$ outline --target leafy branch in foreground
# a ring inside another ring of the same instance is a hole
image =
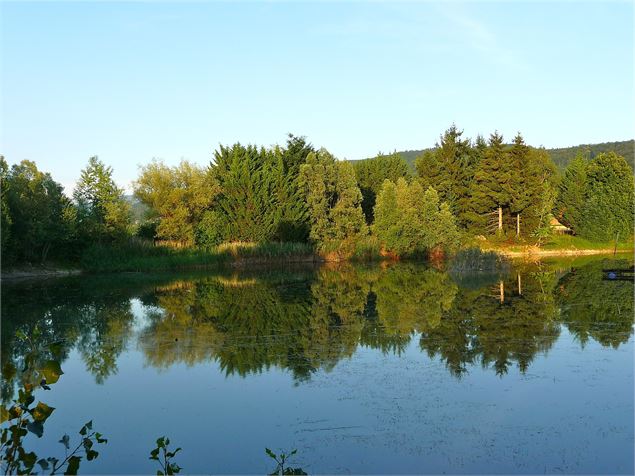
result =
[[[100,453],[92,448],[95,443],[102,444],[108,441],[98,432],[92,431],[92,421],[85,424],[80,430],[81,439],[77,446],[70,452],[70,436],[65,434],[59,441],[65,446],[65,457],[61,460],[55,457],[39,458],[35,452],[27,452],[24,447],[24,439],[30,431],[38,437],[43,435],[45,423],[55,409],[41,402],[34,406],[33,385],[26,384],[24,388],[19,390],[18,399],[14,401],[14,405],[8,409],[2,406],[2,423],[8,422],[8,425],[0,430],[0,464],[5,474],[32,474],[37,463],[44,471],[50,471],[50,475],[57,474],[63,470],[64,474],[77,475],[83,456],[89,461],[96,459]]]
[[[285,465],[291,457],[297,453],[297,449],[292,450],[290,453],[286,454],[282,452],[279,454],[274,453],[273,451],[268,448],[265,448],[266,453],[269,457],[275,461],[277,465],[275,470],[269,476],[284,475],[307,475],[307,473],[300,468],[285,467]]]
[[[170,442],[169,438],[164,436],[157,439],[156,444],[157,446],[151,451],[149,459],[158,461],[161,469],[157,471],[157,476],[161,476],[178,474],[180,472],[181,468],[177,463],[169,461],[182,449],[180,447],[175,449],[174,451],[170,451],[168,447]]]
[[[44,471],[49,471],[51,475],[61,472],[71,475],[77,474],[83,457],[90,461],[98,457],[99,453],[93,449],[95,443],[102,444],[108,441],[99,433],[92,430],[92,421],[85,424],[79,431],[81,438],[79,444],[70,452],[70,435],[65,435],[58,441],[65,446],[65,457],[61,460],[55,457],[39,458],[35,452],[27,452],[24,447],[24,440],[30,431],[40,439],[44,432],[44,424],[55,409],[40,401],[33,407],[35,385],[25,382],[18,392],[18,397],[9,408],[0,407],[0,422],[3,426],[0,430],[0,467],[5,474],[33,474],[36,464]],[[63,373],[57,360],[48,360],[44,362],[38,362],[38,351],[33,341],[41,334],[37,327],[32,331],[33,340],[20,330],[15,335],[27,344],[30,350],[26,356],[24,372],[29,372],[29,376],[40,382],[39,386],[44,390],[50,390],[49,384],[54,384]],[[49,349],[55,354],[55,344],[50,344]]]

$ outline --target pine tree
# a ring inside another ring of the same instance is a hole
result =
[[[424,188],[432,187],[438,192],[440,199],[448,203],[453,212],[459,216],[462,224],[468,224],[463,211],[468,208],[470,197],[469,187],[474,173],[474,156],[472,152],[469,139],[462,139],[463,131],[458,129],[454,123],[441,136],[433,151],[428,151],[418,158],[415,165],[420,180]]]
[[[586,171],[588,162],[582,153],[578,153],[574,159],[569,164],[565,170],[564,175],[558,189],[558,193],[554,208],[554,213],[557,219],[564,225],[570,228],[574,233],[578,232],[582,223],[582,212],[585,205],[585,199],[587,184],[587,175]]]
[[[491,134],[488,146],[476,168],[470,191],[472,205],[469,217],[475,228],[483,232],[501,230],[495,214],[509,211],[513,199],[512,194],[512,167],[505,149],[502,136],[496,132]]]

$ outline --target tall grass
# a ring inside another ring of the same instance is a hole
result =
[[[255,261],[259,262],[278,261],[309,260],[314,257],[311,247],[307,244],[301,243],[228,243],[209,249],[193,248],[177,248],[166,246],[155,246],[151,243],[131,242],[112,245],[94,245],[90,247],[83,253],[80,264],[82,269],[92,272],[143,271],[190,269],[220,266],[234,262]]]
[[[582,250],[613,249],[615,246],[615,241],[603,242],[592,241],[578,236],[566,235],[553,235],[543,246],[544,249],[578,249]],[[633,250],[634,246],[633,237],[621,237],[619,242],[617,244],[617,250]]]
[[[493,251],[484,251],[476,247],[464,249],[457,252],[450,262],[449,269],[453,272],[457,273],[466,272],[492,272],[505,271],[510,268],[510,263],[508,259]]]

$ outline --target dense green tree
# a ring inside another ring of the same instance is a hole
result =
[[[579,227],[579,234],[585,238],[602,241],[614,240],[618,235],[624,238],[632,236],[633,230],[635,210],[633,173],[623,157],[611,152],[600,154],[589,163],[586,170],[587,180],[587,187],[585,197],[585,205],[582,212],[581,223]]]
[[[90,158],[87,167],[82,170],[73,195],[79,209],[77,214],[79,229],[83,239],[90,242],[112,241],[122,239],[129,233],[130,217],[130,206],[124,198],[124,191],[117,186],[112,177],[112,167],[107,166],[95,156]]]
[[[555,167],[544,149],[533,149],[526,145],[519,132],[514,139],[513,143],[508,152],[510,165],[512,167],[510,187],[511,195],[510,211],[512,215],[511,220],[516,229],[518,235],[531,236],[540,226],[548,226],[548,215],[552,208],[555,195],[555,178],[557,173]]]
[[[289,160],[285,166],[285,151],[279,148],[267,149],[237,144],[231,147],[222,146],[215,153],[215,157],[211,167],[212,175],[218,183],[220,190],[215,207],[216,214],[207,216],[205,221],[208,226],[213,218],[216,222],[213,235],[228,241],[252,241],[259,242],[275,240],[290,241],[302,233],[300,229],[306,221],[306,209],[301,197],[301,191],[297,184],[297,176],[287,170],[293,171],[297,163],[297,157]],[[301,154],[301,150],[293,153]],[[294,147],[300,144],[292,143]]]
[[[353,166],[348,162],[337,161],[327,150],[322,149],[317,152],[309,154],[305,163],[300,170],[300,181],[308,209],[310,225],[311,225],[310,238],[320,252],[326,253],[335,252],[340,258],[351,254],[357,241],[368,233],[361,205],[362,197],[356,182]]]
[[[285,171],[285,173],[290,175],[295,179],[299,174],[301,165],[305,163],[307,157],[311,152],[315,152],[315,149],[312,144],[307,141],[306,137],[302,136],[296,136],[292,134],[288,134],[286,146],[282,151],[282,155]]]
[[[568,165],[565,170],[563,178],[559,185],[557,197],[554,206],[554,213],[557,219],[564,225],[577,232],[582,224],[582,212],[585,205],[586,197],[587,180],[586,171],[588,162],[580,152]]]
[[[13,165],[3,181],[3,195],[6,191],[6,208],[9,220],[2,225],[10,224],[8,241],[5,245],[8,252],[5,258],[14,259],[18,261],[32,261],[43,262],[47,259],[50,250],[61,245],[68,237],[70,229],[66,219],[72,215],[65,210],[71,207],[71,203],[63,193],[63,187],[52,179],[50,174],[39,171],[33,162],[24,160],[18,164]]]
[[[189,245],[193,244],[195,232],[204,212],[210,208],[216,196],[219,192],[219,188],[210,172],[187,161],[182,161],[178,166],[170,167],[159,161],[154,161],[149,164],[141,167],[139,177],[134,184],[135,195],[146,205],[150,208],[152,214],[158,217],[158,225],[156,231],[157,237],[166,240],[174,240]]]
[[[499,208],[508,213],[513,200],[512,190],[513,184],[513,169],[504,145],[502,136],[495,131],[490,137],[488,146],[476,168],[470,190],[471,204],[472,209],[469,214],[469,219],[478,231],[493,231],[499,226],[495,215]]]
[[[458,243],[458,232],[455,218],[446,203],[441,203],[437,193],[432,187],[424,192],[421,184],[417,180],[409,184],[401,177],[395,184],[390,181],[385,181],[376,203],[375,212],[376,219],[373,230],[385,250],[399,256],[410,255],[432,250],[436,248],[452,248]]]
[[[11,235],[11,226],[12,222],[7,199],[8,182],[7,181],[9,170],[8,164],[3,156],[0,156],[0,261],[2,256],[6,256],[8,249],[9,238]]]
[[[354,167],[358,185],[362,194],[362,206],[366,219],[367,224],[372,224],[374,218],[373,213],[376,197],[382,187],[384,180],[390,180],[396,182],[399,177],[409,177],[410,173],[408,165],[399,154],[394,153],[389,155],[378,154],[375,158],[354,162]]]
[[[477,157],[472,151],[469,139],[462,139],[463,131],[458,129],[453,123],[440,137],[439,141],[433,150],[425,152],[415,163],[417,174],[424,188],[432,187],[438,192],[440,199],[446,202],[457,216],[461,225],[465,225],[467,221],[464,211],[468,209],[470,194],[470,183],[473,177]]]

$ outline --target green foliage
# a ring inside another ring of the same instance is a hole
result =
[[[150,208],[152,215],[158,217],[158,225],[156,229],[156,236],[161,239],[175,241],[190,245],[194,243],[195,233],[205,211],[209,209],[220,190],[216,182],[209,172],[187,161],[182,161],[178,166],[170,167],[156,160],[149,164],[141,167],[139,176],[134,184],[135,196],[143,203]]]
[[[376,197],[382,187],[384,180],[396,181],[399,177],[410,177],[410,172],[407,164],[398,154],[394,153],[389,155],[378,154],[375,158],[354,162],[354,169],[358,185],[362,194],[362,208],[368,225],[372,224],[373,220],[373,213]]]
[[[71,203],[63,194],[63,187],[52,179],[50,174],[39,171],[32,161],[23,161],[19,164],[13,165],[8,172],[3,158],[0,163],[2,171],[2,227],[3,259],[7,262],[16,261],[45,262],[50,250],[59,251],[72,235],[74,216]]]
[[[386,251],[401,256],[413,255],[439,248],[451,249],[458,245],[458,231],[455,218],[446,203],[440,203],[438,194],[432,187],[424,192],[421,185],[417,180],[409,184],[401,177],[396,184],[390,181],[385,181],[376,203],[373,231]]]
[[[174,248],[166,246],[156,246],[141,242],[128,242],[109,245],[102,245],[96,244],[89,247],[83,252],[80,263],[83,270],[94,272],[173,270],[216,267],[236,261],[247,260],[267,262],[288,261],[313,261],[313,251],[310,245],[306,243],[279,242],[265,243],[239,243],[235,244],[194,248]]]
[[[443,134],[436,145],[435,149],[426,151],[416,160],[415,167],[419,178],[424,188],[432,187],[438,192],[440,199],[448,204],[453,213],[459,217],[459,222],[462,226],[467,224],[467,220],[464,216],[469,204],[470,196],[469,186],[474,174],[474,170],[479,157],[472,150],[469,139],[462,139],[463,131],[457,129],[456,125],[452,124]]]
[[[0,464],[5,474],[33,474],[37,464],[44,471],[52,475],[64,471],[64,474],[77,475],[82,459],[92,461],[100,455],[94,448],[95,443],[104,445],[108,441],[98,432],[92,430],[92,420],[85,424],[79,431],[80,440],[76,447],[71,448],[69,435],[65,434],[59,441],[65,447],[64,458],[49,457],[41,459],[34,451],[28,452],[25,448],[25,438],[31,432],[40,439],[44,433],[44,425],[55,409],[42,402],[33,405],[35,398],[34,394],[36,386],[25,382],[18,392],[18,396],[9,407],[0,406],[0,422],[3,426],[0,430]],[[29,337],[20,331],[17,336],[28,348],[24,361],[26,371],[30,367],[42,390],[50,390],[50,385],[54,384],[63,373],[58,360],[48,360],[41,368],[36,365],[39,349],[40,330],[37,326]],[[53,343],[49,348],[56,354]]]
[[[288,462],[297,452],[297,450],[295,449],[288,453],[280,452],[278,455],[268,448],[265,448],[265,451],[268,456],[275,461],[277,465],[273,472],[269,474],[272,476],[299,475],[306,475],[309,474],[305,472],[300,468],[295,468],[287,466]]]
[[[0,259],[4,259],[6,261],[9,250],[8,246],[11,233],[12,220],[9,208],[7,197],[8,181],[7,181],[9,169],[8,165],[4,157],[0,155]]]
[[[560,170],[564,170],[568,165],[578,154],[582,154],[586,160],[591,160],[601,153],[614,152],[624,157],[631,168],[634,167],[635,140],[631,140],[625,141],[609,142],[593,144],[583,144],[571,147],[546,149],[553,162]],[[403,158],[410,168],[414,169],[416,160],[427,152],[433,152],[434,148],[427,149],[399,151],[395,153]]]
[[[180,447],[172,451],[169,450],[170,439],[164,436],[157,439],[155,448],[151,451],[149,459],[159,462],[160,468],[157,472],[157,476],[162,476],[178,474],[182,468],[177,464],[175,462],[171,461],[181,449]]]
[[[310,227],[310,238],[320,252],[325,253],[335,252],[339,257],[349,257],[353,252],[357,241],[366,235],[368,231],[361,206],[362,196],[356,182],[353,166],[349,163],[338,161],[325,148],[317,152],[309,154],[305,163],[300,169],[300,183],[305,196],[309,215]]]
[[[512,190],[513,168],[505,149],[502,136],[496,132],[490,135],[488,146],[476,168],[471,188],[471,207],[473,211],[470,215],[472,223],[480,230],[487,229],[489,215],[500,207],[509,210],[513,199]]]
[[[215,209],[216,214],[208,218],[205,229],[199,230],[200,241],[206,243],[222,241],[249,241],[262,242],[275,240],[284,241],[301,238],[306,234],[306,210],[297,181],[297,170],[298,157],[306,147],[302,147],[296,142],[292,142],[288,153],[280,148],[268,149],[236,144],[230,148],[222,146],[215,153],[215,159],[211,167],[212,175],[219,185],[220,191]],[[210,237],[205,236],[206,230],[212,233]],[[211,226],[212,217],[216,225]]]
[[[559,280],[555,293],[556,299],[562,311],[561,318],[569,330],[584,347],[591,338],[603,345],[618,348],[620,344],[625,344],[629,341],[633,328],[633,283],[626,281],[603,281],[603,268],[632,268],[632,262],[620,260],[609,260],[598,262],[592,262],[580,267],[574,272],[566,274]]]
[[[581,236],[592,240],[607,241],[615,238],[619,235],[624,236],[631,236],[633,232],[635,209],[634,184],[633,173],[624,159],[614,153],[605,153],[599,155],[589,163],[586,169],[587,183],[585,194],[585,202],[581,215],[581,222],[578,231]]]
[[[476,271],[481,272],[488,272],[509,271],[510,267],[509,260],[505,258],[500,254],[493,251],[483,251],[477,247],[473,247],[458,251],[452,258],[449,268],[453,273],[472,272]]]
[[[105,242],[121,240],[128,235],[130,222],[130,205],[124,198],[123,190],[116,185],[112,177],[112,167],[108,167],[96,157],[91,157],[86,168],[82,170],[73,195],[78,208],[77,216],[79,233],[84,242]]]
[[[585,160],[590,161],[600,154],[604,153],[613,152],[625,158],[626,162],[632,169],[635,168],[634,151],[635,153],[635,141],[633,139],[626,141],[609,142],[593,144],[583,144],[573,147],[549,149],[547,151],[555,165],[560,169],[565,169],[578,155],[582,155]]]
[[[554,213],[556,218],[564,225],[573,230],[579,230],[582,223],[582,214],[585,204],[586,197],[587,179],[586,171],[588,163],[581,153],[579,154],[568,164],[558,188],[558,194],[554,206]]]

